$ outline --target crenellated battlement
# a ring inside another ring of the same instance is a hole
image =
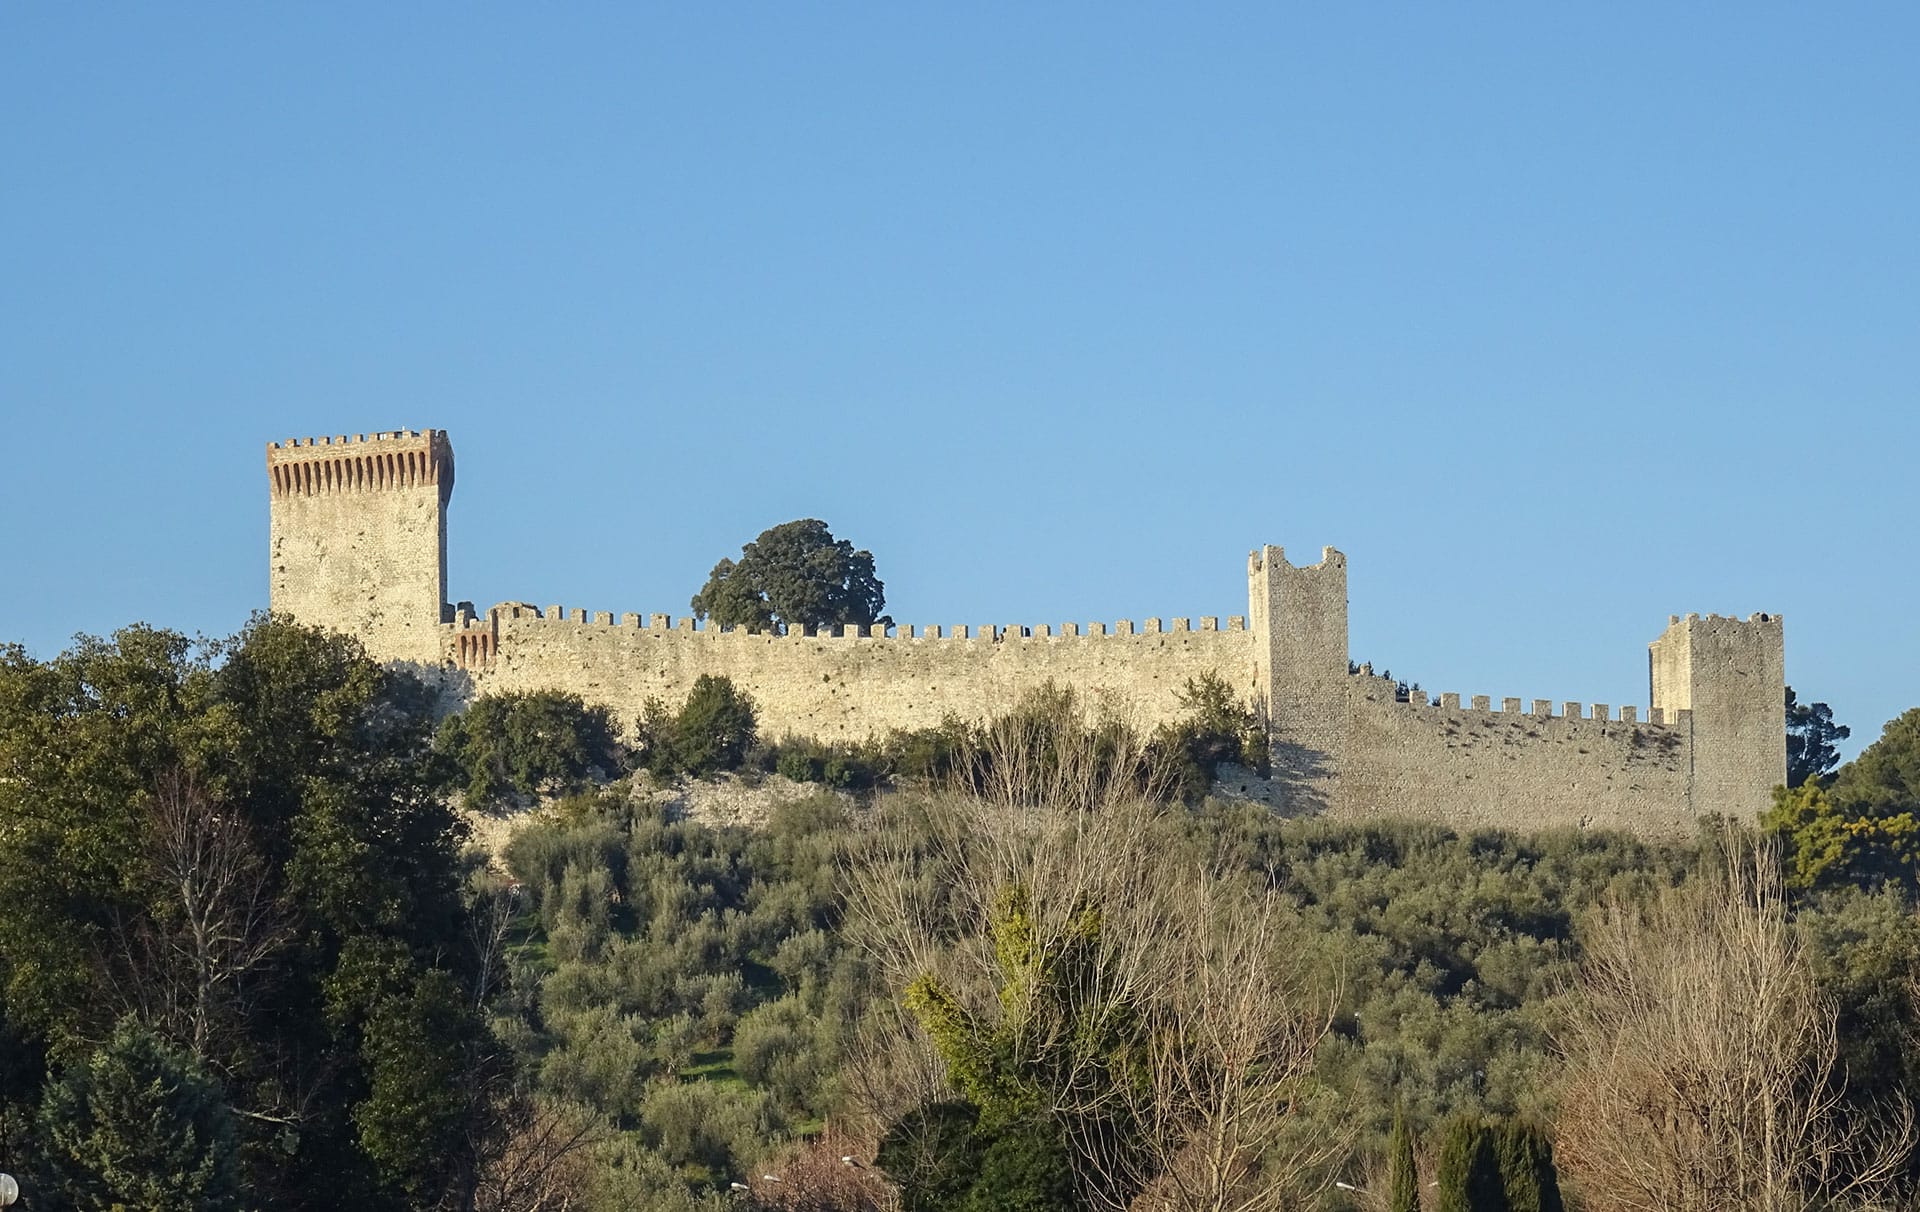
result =
[[[810,632],[794,630],[783,633],[763,633],[741,628],[722,628],[695,617],[656,613],[593,611],[556,604],[541,608],[518,601],[500,603],[489,609],[487,619],[499,619],[717,637],[798,640],[882,639],[893,640],[946,640],[1095,639],[1132,636],[1245,632],[1247,628],[1245,616],[1229,616],[1223,629],[1217,616],[1149,618],[1138,624],[1122,618],[1110,625],[1101,622],[1023,625],[921,625],[899,624],[843,625],[834,630]],[[452,626],[464,626],[479,617],[466,610],[456,610]]]
[[[763,733],[840,740],[1001,714],[1041,684],[1070,687],[1089,712],[1111,713],[1147,730],[1186,718],[1194,680],[1217,677],[1256,712],[1268,731],[1272,774],[1260,795],[1291,813],[1417,816],[1459,825],[1622,827],[1645,833],[1686,834],[1703,813],[1757,816],[1784,775],[1783,626],[1779,615],[1676,614],[1649,650],[1650,706],[1417,691],[1349,663],[1347,556],[1329,545],[1314,564],[1293,565],[1279,546],[1256,548],[1247,558],[1248,613],[1031,624],[880,624],[774,634],[720,628],[681,613],[636,613],[504,600],[483,611],[446,596],[446,520],[455,464],[446,432],[425,428],[269,443],[272,610],[360,637],[370,653],[438,679],[451,703],[493,691],[564,690],[608,707],[628,727],[655,701],[679,702],[703,675],[725,676],[754,700]]]
[[[1771,624],[1779,627],[1783,621],[1783,615],[1755,612],[1743,617],[1735,615],[1723,615],[1716,613],[1703,614],[1696,612],[1690,612],[1683,616],[1676,614],[1669,616],[1669,625],[1690,624],[1702,622],[1736,624]]]
[[[596,611],[553,603],[543,608],[523,601],[497,603],[481,616],[467,603],[460,603],[444,627],[448,657],[463,669],[492,661],[499,653],[502,624],[578,629],[612,630],[644,637],[695,637],[718,642],[805,642],[838,644],[849,641],[969,643],[1101,641],[1151,637],[1232,635],[1247,633],[1246,617],[1229,615],[1223,628],[1219,616],[1149,618],[1140,623],[1125,619],[1109,624],[1102,622],[1024,625],[922,625],[898,624],[846,625],[826,631],[771,633],[722,628],[695,617],[656,613]]]
[[[451,494],[454,476],[453,451],[443,431],[428,429],[297,439],[267,444],[270,491],[274,499],[352,492],[382,491],[430,486],[438,486],[443,503]]]
[[[1491,695],[1464,695],[1447,691],[1434,696],[1417,686],[1401,692],[1398,681],[1372,674],[1364,668],[1351,676],[1364,682],[1361,693],[1373,701],[1428,713],[1447,712],[1511,717],[1522,716],[1531,719],[1556,719],[1569,722],[1614,723],[1654,728],[1683,726],[1690,714],[1686,709],[1670,713],[1655,705],[1644,710],[1635,704],[1614,708],[1611,704],[1505,696],[1497,700]]]
[[[296,452],[337,450],[342,447],[355,447],[373,444],[392,445],[398,443],[428,441],[442,435],[442,431],[431,429],[382,431],[366,434],[290,438],[284,442],[268,442],[268,449],[291,458]]]
[[[438,629],[446,617],[445,520],[454,480],[453,451],[444,431],[426,429],[288,440],[265,447],[269,487],[270,609],[344,630],[366,641],[370,650],[392,659],[438,662],[443,654]]]

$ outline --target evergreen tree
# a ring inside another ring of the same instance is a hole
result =
[[[171,1048],[129,1019],[100,1048],[48,1086],[39,1117],[42,1157],[36,1176],[45,1193],[40,1206],[79,1209],[178,1209],[187,1212],[221,1212],[239,1207],[234,1120],[217,1084],[186,1055]]]
[[[1805,704],[1799,703],[1794,689],[1789,685],[1785,691],[1785,713],[1787,732],[1787,787],[1798,787],[1810,780],[1820,780],[1838,765],[1839,757],[1834,741],[1847,739],[1851,734],[1848,726],[1834,724],[1830,707],[1824,702]]]
[[[649,698],[636,725],[637,762],[659,778],[683,774],[698,776],[740,769],[757,736],[756,712],[751,699],[725,676],[702,674],[698,677],[677,714],[658,698]]]
[[[1443,1136],[1438,1169],[1438,1212],[1509,1212],[1493,1135],[1483,1122],[1461,1115],[1449,1122]]]
[[[1788,886],[1808,890],[1854,885],[1869,889],[1885,885],[1903,886],[1910,894],[1920,883],[1920,707],[1887,723],[1881,738],[1828,779],[1813,779],[1793,789],[1776,788],[1773,806],[1761,818],[1762,827],[1782,839]]]
[[[802,518],[773,527],[743,546],[740,560],[723,559],[714,567],[704,588],[691,599],[692,610],[723,628],[786,632],[802,627],[809,635],[828,625],[885,623],[883,582],[876,575],[872,554],[835,538],[824,521]]]
[[[1550,1140],[1537,1126],[1520,1121],[1508,1121],[1498,1132],[1497,1154],[1507,1207],[1512,1212],[1563,1212]]]
[[[591,783],[596,773],[604,780],[620,772],[620,757],[611,710],[603,706],[588,706],[578,695],[554,691],[507,692],[480,695],[462,712],[448,717],[439,728],[435,748],[452,760],[465,780],[468,807],[482,808],[512,792],[531,797],[547,791],[577,792]]]
[[[1394,1120],[1389,1149],[1389,1212],[1420,1212],[1419,1181],[1415,1158],[1415,1144],[1412,1131],[1403,1114],[1397,1114]]]
[[[697,678],[676,722],[674,743],[677,765],[691,774],[704,774],[719,770],[739,769],[756,735],[756,714],[750,698],[725,677],[704,674]]]
[[[1836,774],[1831,785],[1834,794],[1854,816],[1886,818],[1903,813],[1920,817],[1920,708],[1912,708],[1885,725],[1882,736]]]

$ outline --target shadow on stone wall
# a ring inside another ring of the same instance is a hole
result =
[[[386,668],[412,675],[433,691],[436,697],[434,710],[436,721],[465,709],[475,697],[476,689],[473,677],[469,671],[451,666],[401,660],[387,663]]]
[[[1327,753],[1298,743],[1276,742],[1272,747],[1270,783],[1274,784],[1278,800],[1276,811],[1289,818],[1320,815],[1332,807],[1328,792],[1335,774],[1330,757]]]

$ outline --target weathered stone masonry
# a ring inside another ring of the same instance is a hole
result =
[[[1687,832],[1702,813],[1755,816],[1785,774],[1783,632],[1779,616],[1675,616],[1651,647],[1648,709],[1509,699],[1397,696],[1394,683],[1348,666],[1346,556],[1326,547],[1318,564],[1295,568],[1271,545],[1250,555],[1248,615],[1060,625],[875,627],[829,636],[747,634],[700,627],[691,619],[502,603],[482,613],[446,595],[446,516],[454,478],[453,452],[444,432],[426,429],[270,444],[270,609],[357,636],[374,656],[431,671],[456,697],[503,689],[561,688],[609,705],[629,723],[649,697],[679,700],[701,673],[725,674],[755,698],[767,733],[850,739],[936,723],[948,713],[981,719],[1046,681],[1072,686],[1088,702],[1146,726],[1180,715],[1179,693],[1194,675],[1215,672],[1261,708],[1272,730],[1276,788],[1291,809],[1346,817],[1407,816],[1470,825],[1617,827],[1652,835]]]

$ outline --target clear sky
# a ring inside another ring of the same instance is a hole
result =
[[[1915,525],[1920,446],[1920,9],[1912,5],[1562,5],[79,5],[0,4],[0,635],[40,653],[135,620],[220,635],[266,603],[266,441],[404,427],[447,428],[459,458],[450,547],[452,597],[681,614],[711,565],[770,524],[813,515],[875,554],[895,618],[916,623],[1029,623],[1245,612],[1245,554],[1267,542],[1308,563],[1329,543],[1351,557],[1352,652],[1437,691],[1645,704],[1647,644],[1675,611],[1785,614],[1789,681],[1855,727],[1854,749],[1920,697]]]

